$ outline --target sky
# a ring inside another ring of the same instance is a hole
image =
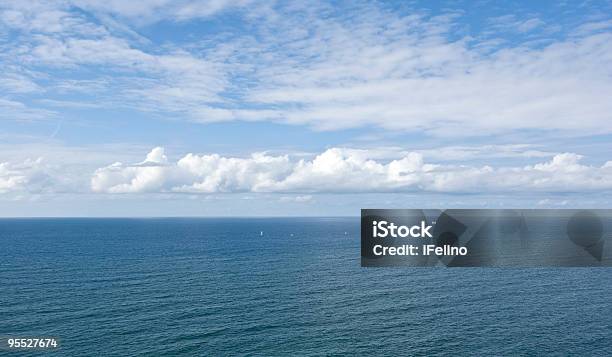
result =
[[[522,2],[472,1],[402,1],[290,2],[249,0],[173,1],[166,0],[130,1],[112,0],[0,1],[0,217],[65,216],[358,216],[361,208],[568,208],[579,207],[610,208],[612,193],[612,1],[554,1]]]

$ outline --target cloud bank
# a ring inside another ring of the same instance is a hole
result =
[[[163,148],[157,147],[151,151],[143,162],[132,164],[116,163],[96,170],[91,180],[91,191],[102,193],[143,193],[147,192],[206,193],[258,192],[267,193],[357,193],[394,192],[480,193],[579,192],[597,191],[602,192],[612,190],[612,160],[600,166],[581,164],[582,156],[571,153],[556,154],[551,160],[536,164],[517,167],[500,167],[426,163],[421,153],[412,152],[404,154],[401,158],[391,160],[373,159],[368,151],[343,148],[331,148],[310,159],[294,159],[288,155],[271,156],[265,153],[256,153],[246,158],[226,157],[215,154],[196,155],[189,153],[175,162],[168,161]]]
[[[175,160],[168,159],[163,147],[153,148],[142,161],[133,163],[118,162],[89,171],[84,167],[69,165],[52,165],[41,158],[34,160],[28,159],[21,162],[0,162],[0,195],[27,193],[32,194],[88,194],[92,193],[105,195],[154,194],[181,195],[185,194],[254,193],[280,194],[282,202],[288,200],[286,194],[297,194],[300,202],[311,201],[312,195],[330,193],[427,193],[450,194],[559,194],[598,193],[604,196],[612,192],[612,160],[599,165],[585,164],[583,156],[573,153],[545,154],[525,148],[523,156],[518,151],[506,152],[508,148],[503,146],[499,148],[500,155],[517,155],[518,162],[527,160],[533,163],[528,165],[498,165],[462,160],[442,161],[428,151],[416,152],[389,149],[365,150],[336,147],[309,156],[277,155],[261,152],[245,157],[233,157],[216,154],[187,154]],[[483,161],[497,162],[497,156],[492,154]],[[460,151],[458,157],[466,157]],[[441,149],[445,153],[451,149]]]

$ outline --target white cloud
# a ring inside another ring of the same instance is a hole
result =
[[[602,21],[588,22],[581,25],[574,31],[574,35],[581,35],[590,34],[596,32],[610,30],[612,27],[612,20],[605,20],[607,21]]]
[[[546,199],[542,199],[537,202],[538,207],[539,206],[548,207],[563,206],[567,206],[569,202],[568,200],[556,200]]]
[[[147,0],[135,1],[113,0],[62,0],[58,1],[34,0],[26,2],[2,0],[0,6],[6,10],[0,13],[0,20],[5,23],[15,28],[26,28],[30,30],[49,32],[59,32],[65,30],[67,25],[81,24],[83,23],[71,14],[76,9],[87,12],[97,17],[106,17],[102,20],[112,21],[111,16],[132,24],[145,25],[160,21],[184,21],[194,19],[207,18],[227,10],[245,10],[254,11],[254,7],[268,7],[267,1],[247,0]]]
[[[510,159],[541,158],[551,157],[557,154],[556,152],[546,151],[541,150],[538,146],[531,144],[498,144],[496,145],[464,145],[442,146],[413,150],[412,151],[423,155],[425,159],[437,162],[462,162],[472,160]],[[353,155],[364,155],[372,159],[395,159],[404,157],[411,152],[401,147],[391,146],[389,147],[379,147],[363,149],[345,149]],[[384,138],[376,138],[380,141],[384,141]]]
[[[545,46],[507,45],[485,52],[477,48],[479,41],[471,36],[450,41],[456,25],[451,19],[438,20],[414,16],[402,16],[368,7],[364,13],[358,13],[348,22],[337,18],[313,19],[307,35],[295,33],[284,53],[278,53],[273,46],[268,54],[274,59],[274,65],[259,72],[260,85],[248,93],[248,99],[253,102],[268,105],[277,111],[267,119],[284,122],[309,125],[322,129],[336,129],[373,126],[402,131],[424,131],[440,135],[478,135],[519,130],[562,131],[574,134],[612,132],[608,113],[612,112],[612,84],[607,80],[612,74],[612,33],[602,33],[556,40]],[[285,23],[289,31],[293,19]],[[529,27],[535,25],[533,21],[522,25]]]
[[[151,163],[152,164],[163,164],[167,163],[168,160],[165,154],[165,150],[164,149],[160,147],[156,147],[148,153],[143,164]]]
[[[327,3],[291,4],[265,4],[219,0],[201,2],[156,0],[140,2],[80,0],[63,2],[4,2],[0,4],[0,23],[21,33],[19,44],[3,46],[2,64],[35,68],[49,74],[45,84],[52,88],[71,88],[73,70],[81,78],[84,69],[93,76],[85,80],[104,84],[95,99],[109,107],[125,107],[203,122],[242,120],[265,120],[289,124],[302,124],[325,130],[359,127],[380,127],[388,130],[425,132],[438,135],[483,135],[530,130],[549,132],[563,131],[572,134],[611,133],[612,91],[612,38],[607,21],[584,24],[569,36],[546,39],[545,44],[506,42],[490,35],[502,27],[530,33],[544,26],[544,21],[535,17],[502,16],[493,20],[484,39],[478,35],[457,37],[461,23],[461,14],[430,16],[414,11],[404,14],[379,4],[368,3],[352,6],[346,11],[331,11]],[[162,19],[185,20],[210,16],[231,9],[243,16],[248,29],[172,46],[155,46],[127,26],[135,20],[154,21]],[[39,90],[41,85],[27,76],[10,75],[4,86],[20,94]],[[259,8],[266,16],[252,17]],[[61,69],[62,76],[49,69]]]
[[[540,150],[532,145],[526,144],[509,144],[507,145],[489,145],[471,146],[463,145],[443,147],[421,150],[418,151],[426,158],[438,161],[463,161],[473,159],[528,158],[544,158],[553,156],[557,153]]]
[[[167,160],[163,148],[157,147],[148,154],[143,162],[132,165],[124,165],[118,162],[104,168],[96,170],[91,181],[91,187],[94,192],[105,191],[111,193],[153,192],[164,190],[163,187],[172,174],[170,168],[164,166]]]
[[[20,188],[24,187],[27,182],[27,177],[19,171],[15,170],[8,166],[8,163],[0,163],[0,193],[4,193],[10,191],[16,190]]]
[[[97,103],[110,107],[134,108],[146,112],[159,112],[181,114],[192,111],[204,109],[224,100],[220,95],[229,85],[227,77],[228,73],[222,51],[191,51],[175,47],[155,48],[144,42],[143,38],[123,27],[118,22],[103,16],[101,21],[74,9],[69,2],[54,2],[37,1],[26,4],[0,1],[0,25],[19,32],[19,41],[1,45],[0,63],[16,72],[0,75],[3,80],[0,86],[13,93],[26,93],[48,89],[51,94],[46,99],[53,99],[54,94],[92,94],[81,89],[95,86]],[[105,7],[121,9],[140,6],[123,4],[124,2],[92,2],[92,8]],[[155,4],[145,5],[140,8],[156,10]],[[38,72],[40,78],[33,78],[34,71]],[[44,89],[40,83],[39,79],[45,80]],[[83,69],[89,74],[83,79]],[[139,11],[135,11],[133,16],[139,16]],[[22,75],[19,71],[30,75]]]
[[[528,19],[524,20],[518,18],[514,15],[505,15],[490,19],[489,21],[494,29],[499,30],[513,32],[525,33],[533,30],[546,24],[545,22],[538,18],[533,17]]]
[[[0,74],[0,88],[7,92],[14,93],[21,93],[19,94],[37,92],[42,90],[40,86],[34,81],[30,78],[24,75],[17,73],[8,73],[4,72],[6,73]]]
[[[164,153],[164,149],[160,147],[156,147],[148,154],[143,162],[129,166],[126,166],[119,162],[113,164],[104,168],[96,170],[91,182],[92,191],[107,191],[111,193],[121,193],[150,192],[163,191],[163,187],[173,174],[171,168],[164,166],[167,162],[167,158]]]
[[[517,30],[520,32],[527,32],[532,30],[545,24],[542,20],[535,18],[533,18],[522,22],[517,26]]]
[[[70,10],[68,3],[61,1],[57,2],[49,1],[30,1],[26,2],[14,1],[0,1],[0,24],[9,28],[37,34],[42,33],[57,35],[69,33],[84,35],[98,35],[105,34],[106,30],[102,27],[93,24],[83,17],[74,15]]]
[[[71,2],[75,5],[86,10],[97,12],[109,13],[141,22],[150,22],[162,20],[186,20],[196,18],[205,18],[230,8],[239,8],[253,3],[253,1],[247,0],[207,0],[201,1],[177,0],[158,0],[136,1],[110,0],[72,0]]]
[[[224,157],[217,154],[202,155],[188,154],[174,163],[168,162],[162,148],[155,148],[142,163],[131,165],[117,163],[96,170],[91,181],[92,190],[96,192],[119,193],[152,192],[179,192],[202,193],[233,192],[307,193],[336,192],[366,193],[375,192],[433,192],[452,193],[549,192],[561,193],[566,192],[607,191],[612,190],[612,160],[601,166],[582,165],[580,155],[569,153],[555,155],[551,160],[533,165],[510,167],[477,166],[425,163],[422,154],[414,152],[407,153],[401,158],[388,161],[372,159],[366,150],[356,150],[341,148],[331,148],[309,160],[304,159],[294,160],[287,155],[273,156],[258,152],[247,158]]]
[[[310,202],[314,199],[312,195],[299,195],[297,196],[284,196],[280,197],[279,201],[284,202],[288,202],[303,203]]]
[[[90,192],[113,194],[163,194],[168,195],[234,193],[259,193],[282,194],[278,199],[284,202],[312,202],[314,194],[327,193],[465,193],[482,195],[499,194],[550,194],[597,193],[604,196],[612,192],[612,160],[597,166],[585,164],[583,156],[572,153],[557,154],[548,159],[527,165],[505,165],[467,164],[457,160],[440,162],[428,159],[419,152],[333,148],[306,158],[302,155],[273,155],[266,153],[255,153],[247,157],[230,157],[217,154],[188,154],[176,160],[170,160],[160,146],[150,151],[144,159],[132,164],[116,163],[96,169],[88,182],[85,174],[90,166],[74,163],[49,164],[48,160],[17,160],[0,162],[0,194],[48,194],[67,193],[82,194]]]
[[[42,120],[55,117],[56,113],[52,111],[48,110],[31,107],[19,101],[9,99],[0,97],[0,119],[11,120]]]
[[[53,186],[52,180],[46,169],[48,169],[41,158],[34,160],[26,160],[20,163],[0,162],[0,194],[4,194],[12,192],[26,192],[35,193],[42,192]]]

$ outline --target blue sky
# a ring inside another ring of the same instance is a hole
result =
[[[0,2],[0,216],[340,215],[358,215],[360,207],[609,207],[612,188],[612,15],[612,2],[495,2],[491,1],[377,2],[174,1],[71,0],[67,1]]]

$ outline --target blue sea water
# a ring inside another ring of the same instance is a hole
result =
[[[185,355],[430,355],[575,355],[612,356],[612,268],[501,269],[481,268],[360,268],[359,218],[182,219],[0,219],[0,336],[56,336],[62,346],[51,355],[109,355],[116,356]]]

